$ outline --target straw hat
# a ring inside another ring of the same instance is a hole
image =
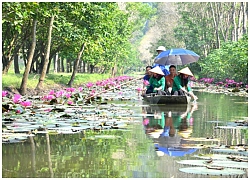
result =
[[[158,51],[166,51],[166,48],[164,46],[160,46],[155,50]]]
[[[164,74],[160,67],[158,66],[154,67],[153,69],[149,70],[150,72],[155,73],[160,75],[164,75]]]
[[[184,68],[178,71],[180,73],[185,74],[190,76],[194,76],[188,67]]]

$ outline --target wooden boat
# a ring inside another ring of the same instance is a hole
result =
[[[143,96],[144,100],[145,100],[151,104],[187,104],[191,101],[191,97],[190,96],[182,95],[184,96],[167,95],[158,95],[154,93],[150,93],[152,94],[146,94]]]
[[[167,112],[171,111],[173,114],[173,112],[180,113],[188,112],[189,111],[191,107],[190,106],[192,105],[188,104],[150,104],[149,108],[151,112]]]

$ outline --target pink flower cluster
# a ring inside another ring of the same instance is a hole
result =
[[[220,81],[215,84],[218,86],[223,86],[227,88],[230,86],[231,87],[241,87],[243,83],[244,82],[237,82],[232,79],[225,79],[224,83],[223,81]],[[202,82],[206,84],[212,84],[214,82],[214,78],[202,78],[198,81],[201,82]]]
[[[89,95],[91,96],[95,95],[96,91],[96,89],[90,89],[91,87],[100,86],[104,87],[111,86],[116,86],[117,88],[121,88],[121,84],[119,84],[123,81],[132,79],[132,77],[126,76],[121,76],[119,77],[111,78],[93,83],[90,82],[86,84],[86,86],[89,90]],[[51,90],[48,94],[41,97],[41,100],[46,101],[50,101],[57,98],[65,98],[67,99],[67,103],[68,105],[72,105],[74,103],[72,99],[71,98],[76,91],[76,89],[74,88],[67,88],[64,90],[58,90],[60,91]],[[27,100],[23,101],[22,98],[23,97],[19,94],[14,94],[12,100],[15,104],[19,104],[25,107],[25,108],[32,105],[32,102]],[[3,97],[7,96],[8,92],[6,91],[2,91],[2,97]],[[79,87],[78,90],[79,92],[83,91],[83,87]],[[122,94],[122,92],[119,92],[119,94]],[[49,109],[45,111],[50,111]]]
[[[6,97],[8,93],[8,91],[2,91],[2,97]]]

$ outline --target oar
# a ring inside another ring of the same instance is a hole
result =
[[[115,86],[111,88],[101,91],[100,92],[93,95],[85,98],[85,100],[88,100],[94,97],[103,93],[105,93],[111,90],[113,90],[120,86],[121,86],[134,81],[137,80],[144,78],[142,77],[138,77],[140,78],[136,78],[121,84]]]

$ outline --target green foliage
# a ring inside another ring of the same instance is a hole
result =
[[[203,76],[217,79],[218,80],[229,78],[236,80],[234,81],[239,81],[247,83],[248,77],[248,38],[246,34],[245,36],[238,41],[236,42],[229,42],[223,43],[220,49],[216,49],[214,50],[200,63],[202,70],[201,72]]]
[[[37,41],[35,57],[40,64],[45,50],[47,38],[47,31],[51,14],[55,15],[53,27],[51,46],[51,59],[58,51],[60,58],[74,61],[83,43],[85,47],[83,54],[82,60],[91,65],[105,69],[107,73],[110,68],[117,64],[122,64],[126,61],[126,65],[132,66],[139,63],[139,59],[133,55],[136,47],[130,42],[133,37],[133,32],[142,29],[146,20],[151,17],[154,11],[148,3],[126,3],[126,9],[122,11],[116,2],[38,2],[40,3],[25,2],[21,3],[17,2],[3,2],[2,24],[3,30],[3,66],[6,67],[8,63],[12,61],[16,52],[21,52],[22,49],[29,49],[31,37],[31,20],[36,16],[38,20],[36,36]],[[27,57],[28,51],[22,51],[25,60],[25,52]]]

